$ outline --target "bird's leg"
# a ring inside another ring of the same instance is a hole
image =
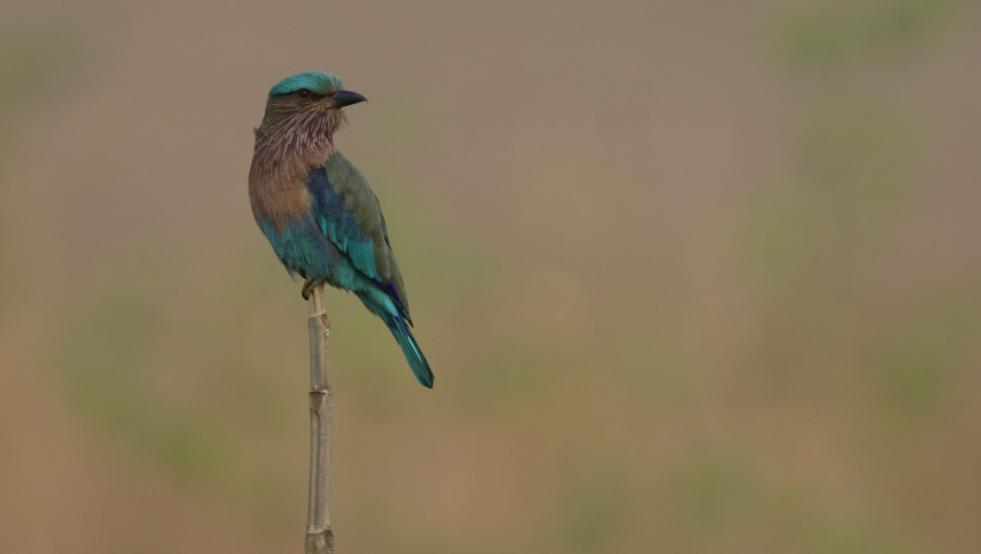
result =
[[[309,300],[311,293],[313,289],[322,285],[326,282],[326,279],[320,278],[315,279],[307,279],[304,284],[301,290],[301,294],[304,300]]]

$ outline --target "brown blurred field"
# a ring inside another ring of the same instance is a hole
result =
[[[438,376],[434,392],[418,387],[385,329],[351,296],[331,291],[332,378],[337,394],[334,501],[340,553],[981,553],[981,32],[981,9],[968,1],[680,2],[37,2],[2,0],[0,51],[0,553],[298,553],[306,514],[306,307],[252,221],[245,188],[253,135],[269,85],[288,73],[313,68],[335,71],[371,102],[350,109],[339,147],[364,170],[381,197],[411,297],[418,334]]]

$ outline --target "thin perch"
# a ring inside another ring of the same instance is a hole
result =
[[[305,554],[334,554],[334,540],[330,517],[330,487],[332,424],[332,396],[327,374],[327,344],[329,333],[329,323],[322,299],[323,287],[319,285],[312,290],[308,323],[310,350],[310,384],[309,399],[310,421],[310,451],[308,513],[305,540]]]

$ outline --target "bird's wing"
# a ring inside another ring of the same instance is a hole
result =
[[[306,184],[314,200],[312,207],[314,219],[326,237],[345,255],[356,269],[373,281],[390,296],[404,317],[408,319],[408,304],[403,281],[390,244],[383,214],[378,200],[361,173],[339,153],[335,152],[327,158],[323,166],[314,168],[308,176]]]

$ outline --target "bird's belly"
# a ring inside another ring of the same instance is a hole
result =
[[[299,274],[308,279],[331,279],[335,267],[342,258],[336,247],[328,242],[312,222],[301,221],[284,225],[280,229],[268,224],[259,224],[277,256],[288,270]]]

